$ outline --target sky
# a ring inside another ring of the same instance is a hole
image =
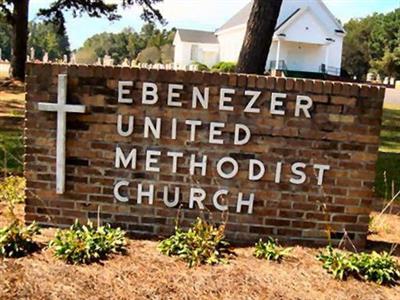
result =
[[[248,0],[163,0],[165,1],[157,6],[168,23],[165,28],[172,27],[213,31],[219,27],[250,1]],[[110,22],[106,19],[96,19],[85,16],[74,18],[69,14],[66,15],[67,22],[66,26],[72,50],[80,47],[87,38],[97,33],[106,32],[118,32],[127,27],[131,27],[139,31],[144,21],[140,20],[141,8],[137,6],[119,12],[123,17],[118,21]],[[400,7],[400,0],[322,0],[335,16],[344,23],[350,19],[364,17],[375,12],[382,13],[388,12]],[[48,6],[53,0],[30,0],[30,20],[37,19],[36,14],[39,9]],[[116,0],[105,0],[109,2],[123,2]]]

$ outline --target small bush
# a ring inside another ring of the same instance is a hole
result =
[[[342,252],[333,250],[332,246],[328,246],[325,251],[320,253],[317,257],[317,259],[323,262],[323,267],[337,279],[343,280],[352,275],[357,278],[362,278],[362,279],[375,282],[379,284],[395,284],[400,278],[400,267],[394,258],[384,251],[380,254],[376,252],[368,253],[353,253],[349,254]]]
[[[267,242],[263,242],[261,238],[255,245],[255,247],[254,256],[261,259],[271,260],[279,262],[285,257],[289,255],[292,250],[292,248],[286,248],[279,245],[274,239],[270,238],[269,238]]]
[[[104,226],[96,227],[90,222],[86,225],[81,225],[77,220],[68,230],[58,230],[54,239],[51,241],[49,246],[54,249],[55,256],[69,263],[76,264],[86,263],[86,264],[98,261],[107,257],[108,254],[113,253],[124,253],[126,250],[126,245],[125,232],[119,228],[115,229],[111,228],[108,224]]]
[[[33,223],[28,226],[26,226],[19,221],[15,219],[11,224],[7,226],[0,229],[0,255],[4,257],[21,257],[26,255],[36,250],[38,246],[33,240],[34,236],[40,233],[40,229],[36,223]]]
[[[344,280],[351,274],[358,271],[357,267],[353,265],[351,260],[346,253],[339,251],[335,251],[332,246],[328,246],[325,251],[319,253],[317,259],[323,263],[323,268],[327,270],[327,272],[332,274],[336,280],[337,279]]]
[[[210,264],[210,265],[227,262],[227,256],[232,253],[229,250],[229,243],[224,240],[225,238],[224,234],[225,226],[223,225],[215,227],[202,219],[198,218],[193,225],[188,231],[184,231],[177,226],[176,226],[174,234],[160,243],[158,247],[161,253],[170,256],[178,256],[188,263],[189,267],[197,266],[203,264]]]
[[[400,279],[400,268],[394,258],[386,252],[378,253],[374,251],[371,254],[367,253],[353,254],[351,259],[353,264],[356,266],[359,271],[360,276],[361,276],[366,280],[375,282],[379,284],[395,284],[398,279]]]
[[[193,65],[196,65],[198,69],[198,71],[208,71],[210,70],[208,66],[200,62],[196,62],[198,61],[194,62],[193,61]]]
[[[24,201],[25,195],[24,188],[25,190],[25,178],[17,176],[9,176],[4,179],[0,184],[0,201],[3,201],[8,203],[12,202],[14,204],[18,203],[22,203]]]
[[[212,71],[223,72],[235,72],[236,66],[236,64],[232,62],[220,62],[216,64],[211,68]]]

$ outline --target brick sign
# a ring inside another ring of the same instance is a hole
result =
[[[331,232],[332,241],[339,241],[345,232],[359,245],[365,241],[370,211],[375,199],[373,193],[384,89],[373,86],[314,80],[288,79],[262,76],[108,67],[28,64],[27,91],[25,175],[27,179],[26,220],[60,226],[70,225],[75,219],[100,219],[140,236],[160,236],[172,233],[178,215],[182,226],[188,225],[199,215],[227,222],[226,235],[232,242],[247,243],[269,235],[288,241],[327,244],[327,231]]]

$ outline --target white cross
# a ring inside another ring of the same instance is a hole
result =
[[[65,190],[65,163],[66,157],[65,153],[66,129],[66,113],[70,112],[73,113],[85,113],[85,105],[70,105],[66,104],[67,88],[67,74],[59,74],[58,77],[58,88],[57,103],[46,103],[42,102],[38,103],[38,109],[41,111],[48,111],[57,112],[57,129],[56,162],[56,194],[63,194]]]

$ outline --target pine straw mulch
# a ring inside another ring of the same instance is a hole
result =
[[[235,248],[237,257],[232,259],[228,265],[206,266],[189,269],[184,262],[160,254],[157,250],[157,242],[153,241],[130,240],[127,256],[114,256],[100,264],[79,266],[67,265],[53,257],[51,251],[44,247],[41,251],[24,258],[0,260],[0,299],[364,299],[400,299],[400,286],[390,287],[355,280],[351,278],[343,282],[335,280],[323,270],[320,263],[314,259],[319,250],[296,246],[291,257],[279,264],[272,262],[258,260],[252,256],[252,248]],[[55,229],[45,229],[40,240],[44,245],[54,234]]]

